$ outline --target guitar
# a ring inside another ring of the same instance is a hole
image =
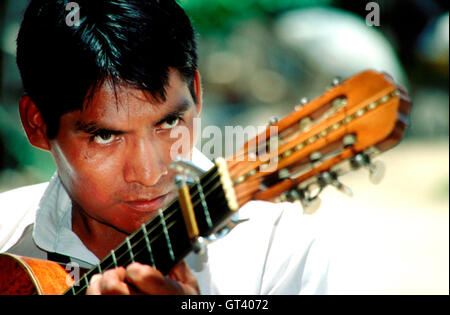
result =
[[[245,143],[242,149],[228,159],[217,158],[213,168],[200,176],[191,165],[180,163],[174,164],[182,174],[178,179],[179,197],[157,215],[128,237],[96,266],[87,272],[75,284],[66,271],[59,263],[8,254],[0,254],[0,294],[57,294],[76,295],[85,293],[91,276],[119,266],[125,266],[135,261],[151,265],[166,274],[191,251],[200,249],[201,241],[233,227],[236,223],[231,219],[240,207],[251,200],[263,200],[275,202],[290,201],[300,201],[307,212],[313,207],[321,190],[330,185],[350,195],[348,190],[339,180],[340,175],[367,166],[376,181],[376,164],[372,161],[374,157],[396,145],[401,139],[408,124],[408,115],[411,105],[406,91],[395,84],[389,75],[368,70],[345,81],[337,83],[321,96],[309,102],[304,100],[290,115],[279,121],[273,121],[261,134]],[[188,185],[185,177],[193,179]]]

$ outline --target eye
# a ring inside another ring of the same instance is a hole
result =
[[[116,134],[115,136],[113,133],[105,131],[104,131],[92,136],[90,139],[91,142],[95,142],[95,143],[104,145],[112,143],[116,138]]]
[[[177,126],[179,123],[181,119],[180,117],[171,117],[164,122],[160,124],[158,129],[163,130],[168,130],[173,128]]]

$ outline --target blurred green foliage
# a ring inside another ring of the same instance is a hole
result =
[[[241,0],[219,0],[215,1],[207,0],[179,0],[180,4],[191,18],[197,30],[201,32],[216,31],[226,31],[238,22],[248,19],[255,18],[262,18],[269,17],[275,14],[296,8],[302,8],[312,6],[328,5],[332,3],[332,0]]]

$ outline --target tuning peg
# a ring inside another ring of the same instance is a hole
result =
[[[385,166],[383,162],[379,161],[371,162],[370,157],[364,154],[358,154],[353,158],[352,163],[353,167],[365,167],[369,169],[369,180],[374,184],[379,184],[384,177],[385,171]]]
[[[326,185],[330,185],[334,187],[338,190],[343,193],[347,196],[349,197],[353,197],[353,193],[352,190],[337,179],[337,175],[329,172],[325,172],[320,175],[319,180],[320,181],[322,186],[325,187]]]
[[[356,142],[356,136],[353,134],[348,134],[343,137],[343,144],[345,148],[352,147]]]
[[[290,171],[289,170],[285,168],[286,169],[283,169],[279,170],[278,175],[279,179],[282,180],[289,178],[291,175]]]
[[[297,111],[301,109],[304,106],[309,103],[309,99],[306,97],[302,97],[300,100],[300,104],[296,106],[295,105],[295,110]]]
[[[303,199],[300,201],[302,205],[303,209],[303,212],[306,214],[314,214],[319,209],[321,204],[321,199],[318,197],[316,197],[312,199]]]
[[[280,120],[276,117],[272,117],[269,121],[268,124],[269,126],[273,125],[279,121]]]
[[[313,214],[319,209],[321,204],[321,200],[318,196],[318,193],[311,197],[311,193],[307,190],[299,189],[292,189],[294,190],[287,191],[285,195],[287,201],[295,203],[299,203],[302,207],[305,214]]]
[[[385,172],[385,164],[381,161],[376,161],[372,163],[371,162],[368,166],[369,170],[369,180],[374,184],[379,184],[382,180],[384,178]]]
[[[334,87],[342,83],[342,78],[338,76],[334,78],[333,78],[331,83],[333,87]]]
[[[342,78],[337,76],[338,77],[333,78],[330,85],[327,88],[327,90],[330,90],[335,87],[339,85],[343,82]]]
[[[322,157],[323,159],[323,154],[319,151],[315,151],[311,153],[309,158],[312,163],[315,163],[321,161]]]
[[[345,185],[341,182],[339,180],[335,180],[333,181],[332,181],[331,185],[336,188],[336,189],[344,194],[349,197],[353,197],[353,192],[349,187]]]

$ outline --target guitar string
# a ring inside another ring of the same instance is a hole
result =
[[[161,225],[163,224],[159,223],[154,227],[144,236],[138,239],[137,241],[133,242],[135,244],[131,246],[131,252],[134,247],[138,246],[138,244],[150,236],[158,227],[163,226]],[[164,231],[162,232],[161,232],[150,240],[149,241],[150,245],[156,241],[163,233],[164,235]],[[220,186],[220,182],[213,186],[215,187],[209,191],[208,190],[208,195],[212,193],[217,190]],[[175,220],[171,221],[165,220],[167,225],[171,227],[179,221],[175,219]],[[146,250],[143,246],[142,249],[141,249],[135,253],[132,254],[136,256],[141,252]],[[128,248],[124,253],[117,257],[120,259],[125,255],[128,255]],[[194,207],[198,205],[201,201],[199,200],[193,204]],[[178,211],[179,210],[175,210],[170,214],[172,214]],[[107,268],[108,268],[115,265],[108,265]],[[129,260],[125,261],[128,262]]]
[[[136,244],[131,247],[135,247],[137,243],[142,242],[140,241],[145,240],[145,237],[147,237],[151,235],[156,229],[162,226],[161,220],[160,222],[159,220],[158,223],[150,228],[146,227],[147,231],[147,235],[146,233],[144,237],[139,238],[138,240],[133,243]],[[169,224],[168,218],[169,220],[171,216],[179,211],[179,208],[177,208],[166,214],[165,212],[164,214],[164,218],[167,224],[168,222]],[[208,195],[215,191],[220,186],[220,182],[218,182],[207,192],[207,196]],[[217,176],[218,174],[216,171],[209,179],[207,183],[205,183],[205,186],[209,185]],[[195,200],[193,204],[194,207],[198,205],[201,201],[202,200]],[[199,195],[198,191],[193,193],[191,198],[193,198]],[[140,231],[144,232],[140,228],[139,230],[135,232],[133,236],[140,232]],[[148,224],[157,219],[152,219],[152,221],[146,223]],[[124,243],[120,244],[117,248],[121,247]],[[168,210],[173,204],[172,204],[166,209]],[[118,257],[122,257],[124,255],[122,255]],[[107,269],[110,265],[106,267]],[[176,200],[174,200],[175,204]],[[126,252],[123,254],[127,254]]]
[[[137,244],[149,237],[158,227],[162,226],[162,222],[160,222],[154,226],[142,237],[135,241],[131,248],[131,253],[133,248],[137,246]],[[175,213],[180,209],[175,209],[168,213],[165,217],[166,224],[168,229],[178,222],[175,220],[172,222],[168,222],[167,219],[171,217]],[[213,187],[206,192],[205,198],[217,190],[217,188],[221,186],[221,182],[219,180]],[[216,170],[212,175],[207,181],[204,185],[206,186],[210,184],[219,174]],[[154,243],[163,233],[163,231],[151,239],[150,244]],[[198,187],[194,186],[197,190],[193,192],[192,197],[193,198],[200,194]],[[117,258],[117,260],[121,259],[125,255],[130,254],[128,249]],[[97,265],[97,269],[95,266],[89,271],[93,271],[95,269],[100,270],[99,266],[100,266],[102,262],[106,260],[109,256]],[[194,207],[203,201],[201,199],[197,199],[193,205]],[[114,263],[107,266],[102,270],[107,270],[115,266]],[[85,285],[76,292],[79,292],[85,289],[88,285]],[[136,256],[140,254],[145,248],[138,251],[135,255]],[[89,272],[82,278],[87,278],[91,272]],[[140,228],[135,234],[143,230]],[[117,248],[119,248],[124,244],[120,244]],[[127,264],[130,260],[126,260]],[[82,279],[77,283],[81,283]],[[152,222],[150,220],[147,224]],[[170,208],[170,204],[168,208]]]

